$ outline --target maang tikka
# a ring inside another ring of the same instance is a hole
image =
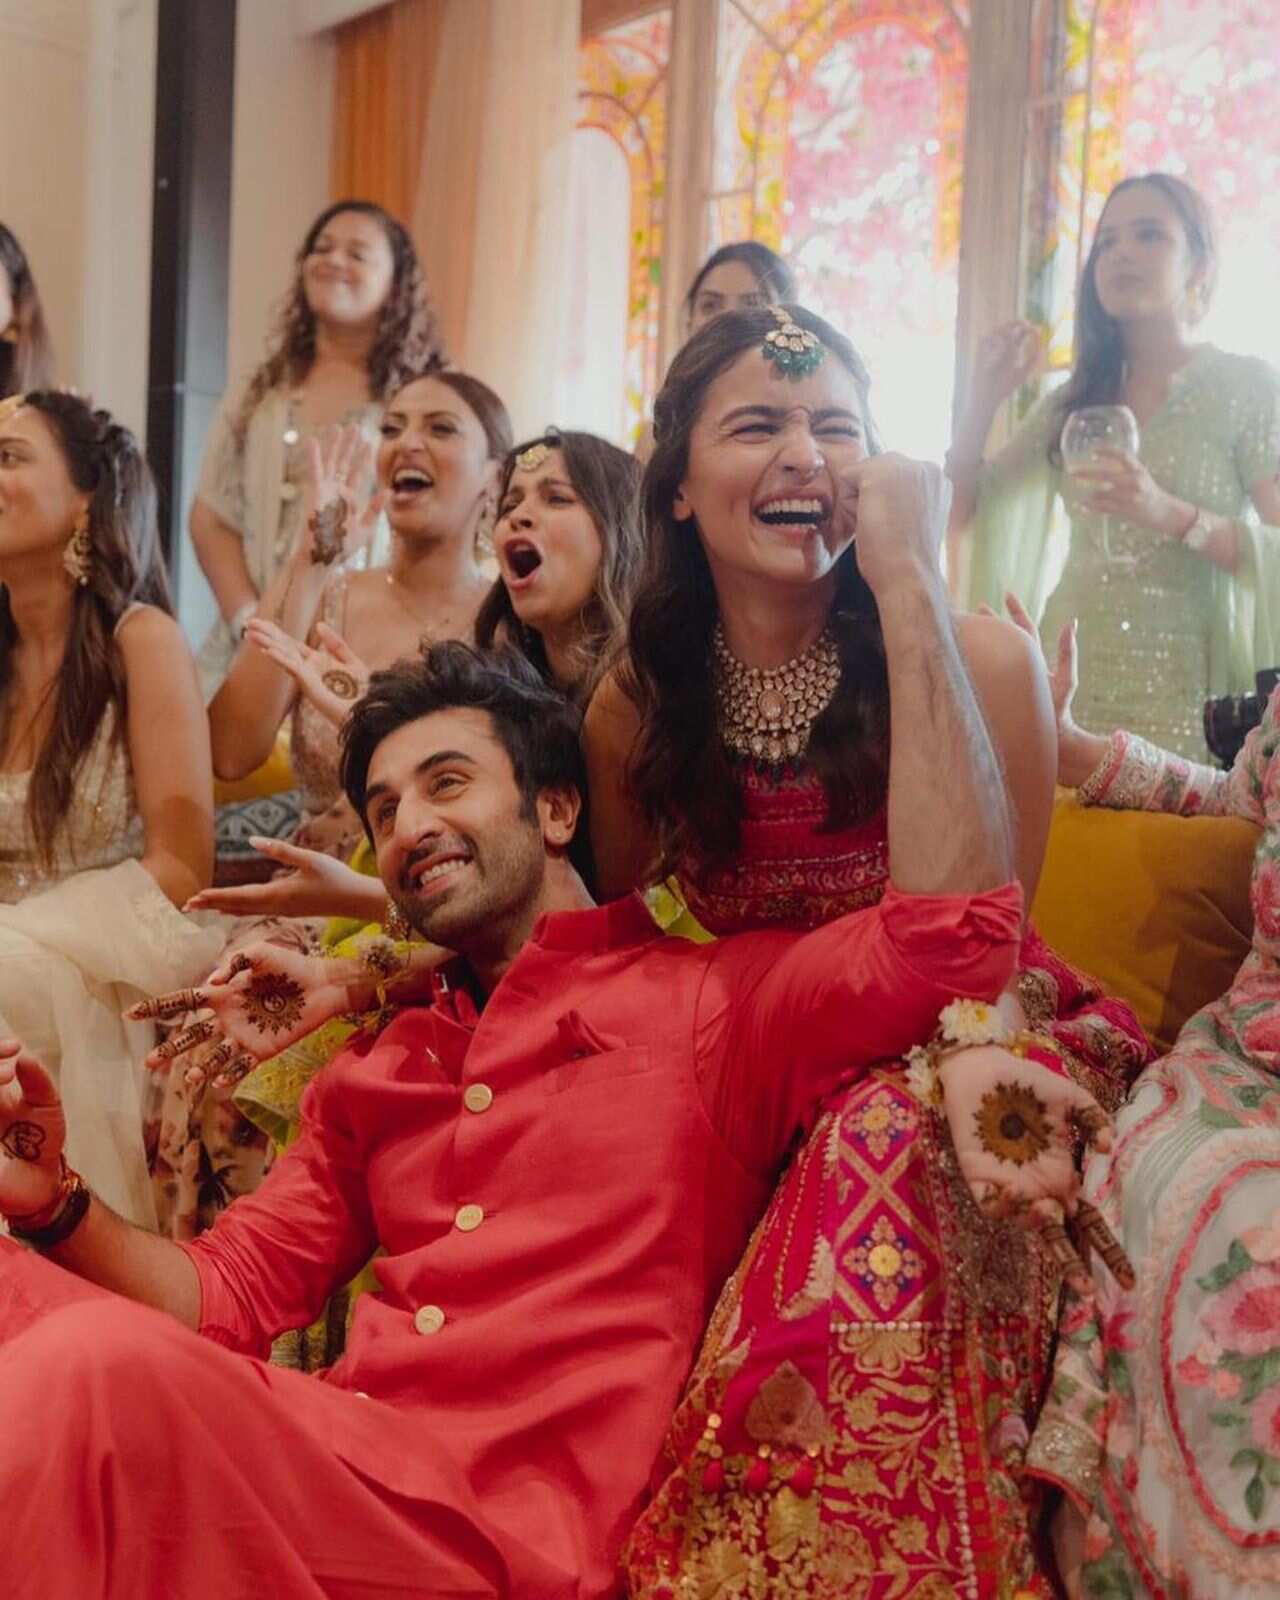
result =
[[[70,537],[62,552],[62,564],[74,585],[88,586],[92,570],[92,545],[89,522],[88,508],[84,507],[79,514]]]
[[[789,312],[781,305],[770,308],[778,326],[767,331],[761,351],[765,358],[773,363],[782,375],[797,379],[808,376],[820,366],[826,355],[826,350],[815,334],[794,321]]]

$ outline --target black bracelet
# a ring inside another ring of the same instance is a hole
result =
[[[83,1221],[90,1204],[91,1192],[77,1173],[73,1174],[64,1205],[52,1222],[41,1228],[24,1230],[10,1222],[11,1237],[40,1251],[48,1250],[66,1241]]]

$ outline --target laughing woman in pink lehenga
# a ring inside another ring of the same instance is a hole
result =
[[[978,1051],[959,1051],[946,1062],[944,1107],[922,1062],[880,1062],[826,1098],[716,1310],[654,1473],[655,1495],[625,1548],[629,1592],[645,1600],[731,1595],[757,1600],[794,1595],[890,1600],[1053,1592],[1036,1536],[1037,1497],[1021,1466],[1047,1370],[1062,1264],[1042,1242],[977,1207],[954,1129],[960,1126]],[[882,456],[868,406],[869,376],[848,341],[810,312],[790,308],[725,314],[695,335],[676,359],[655,409],[656,445],[643,488],[650,563],[632,612],[629,667],[601,685],[586,718],[594,845],[606,895],[671,874],[649,897],[663,925],[698,939],[771,925],[807,929],[880,900],[890,886],[885,794],[890,694],[884,643],[888,627],[868,575],[870,532],[886,516],[904,542],[946,514],[935,469]],[[1028,1104],[1081,1085],[1111,1107],[1147,1053],[1137,1022],[1026,929],[1016,989],[1003,999],[1024,1058],[1000,1070],[1041,1074]],[[1053,725],[1040,663],[1006,623],[971,616],[944,621],[970,674],[1007,779],[1022,887],[1033,894],[1053,800]],[[913,573],[912,605],[943,605],[935,550]],[[946,782],[945,772],[921,771],[920,784]]]

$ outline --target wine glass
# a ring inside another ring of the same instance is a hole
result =
[[[1137,421],[1132,411],[1124,405],[1098,405],[1079,409],[1070,413],[1063,428],[1060,445],[1065,469],[1070,473],[1096,463],[1099,448],[1112,447],[1136,456],[1141,445]],[[1110,517],[1104,514],[1101,521],[1101,547],[1104,558],[1112,560]]]

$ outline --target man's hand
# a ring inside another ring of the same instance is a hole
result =
[[[899,455],[887,454],[864,459],[848,470],[840,487],[842,513],[853,521],[858,568],[879,601],[896,586],[906,584],[917,589],[926,580],[940,577],[939,551],[947,523],[951,491],[950,482],[936,465],[914,461]]]
[[[65,1115],[58,1091],[46,1069],[15,1040],[0,1041],[0,1213],[14,1220],[34,1216],[54,1205],[61,1189],[61,1161],[66,1135]]]
[[[209,1045],[186,1074],[194,1087],[210,1076],[219,1087],[231,1086],[256,1066],[343,1012],[353,1009],[352,982],[359,983],[364,973],[358,961],[337,961],[302,954],[264,941],[235,954],[214,971],[204,985],[137,1002],[126,1014],[131,1020],[170,1020],[196,1010],[208,1013],[158,1045],[146,1058],[149,1068],[167,1068],[176,1057],[198,1046]]]
[[[1090,1248],[1096,1248],[1120,1283],[1130,1286],[1133,1271],[1119,1244],[1096,1209],[1080,1198],[1081,1175],[1076,1160],[1077,1152],[1088,1146],[1104,1153],[1112,1148],[1111,1122],[1094,1098],[1071,1080],[1038,1061],[1016,1055],[998,1045],[981,1045],[949,1054],[938,1069],[944,1107],[959,1167],[980,1209],[991,1218],[1016,1218],[1040,1233],[1048,1254],[1082,1292],[1091,1292],[1092,1281],[1087,1266]],[[1067,1219],[1075,1219],[1081,1248],[1078,1252],[1066,1232]]]

